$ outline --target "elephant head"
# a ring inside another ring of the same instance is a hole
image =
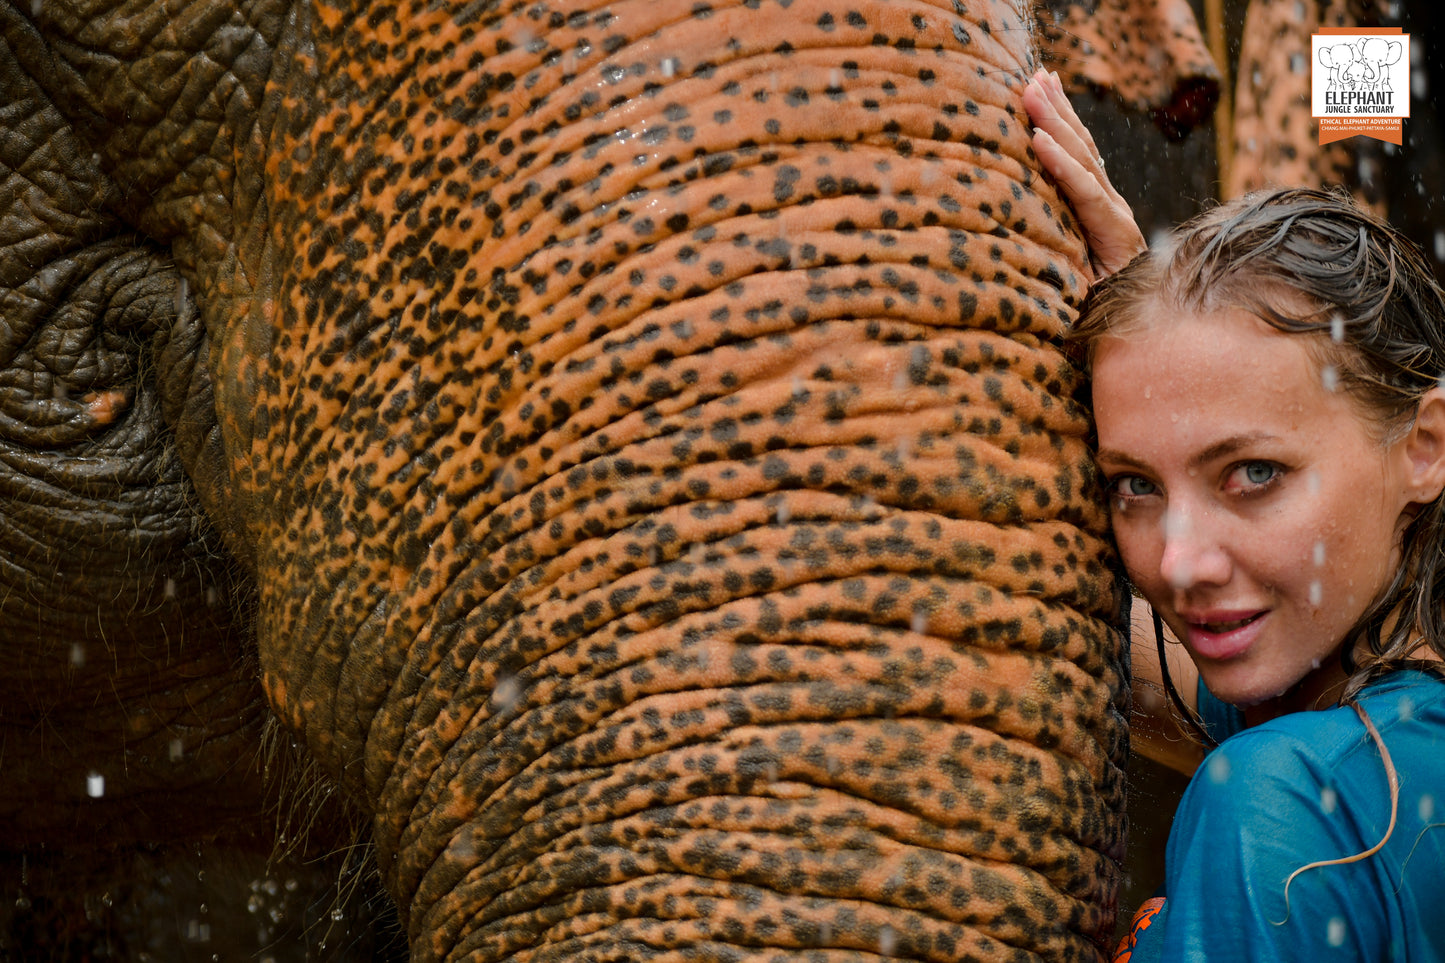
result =
[[[1332,88],[1340,86],[1341,80],[1348,79],[1348,72],[1356,62],[1357,49],[1355,45],[1348,43],[1340,43],[1331,45],[1322,46],[1319,50],[1318,56],[1320,63],[1329,70],[1329,84]]]
[[[1388,41],[1376,35],[1360,39],[1357,66],[1360,79],[1367,84],[1377,84],[1388,81],[1388,72],[1384,68],[1399,61],[1403,51],[1403,45],[1398,41]]]
[[[47,417],[103,440],[130,423],[153,425],[189,484],[160,512],[181,547],[219,540],[244,574],[261,685],[270,708],[367,820],[415,959],[773,957],[780,950],[940,959],[1096,959],[1112,925],[1123,834],[1124,684],[1105,522],[1089,460],[1079,378],[1054,345],[1082,291],[1079,241],[1033,161],[1019,92],[1035,64],[1025,6],[1006,1],[841,7],[823,2],[667,3],[185,3],[151,7],[48,1],[4,14],[4,76],[25,84],[57,147],[36,190],[58,212],[34,231],[9,232],[9,297],[32,307],[6,361],[30,378],[6,450],[43,447],[20,427]],[[88,345],[114,346],[130,367],[82,362]],[[91,449],[70,444],[54,458],[81,465]]]

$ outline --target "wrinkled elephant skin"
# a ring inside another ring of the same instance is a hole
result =
[[[1053,345],[1081,294],[1080,246],[1033,162],[1019,94],[1035,63],[1015,4],[664,3],[250,7],[82,17],[47,1],[34,16],[48,52],[19,55],[119,187],[112,208],[176,259],[157,372],[178,451],[206,513],[256,585],[255,632],[270,707],[372,821],[379,865],[418,960],[777,958],[777,950],[938,960],[1097,960],[1112,929],[1122,844],[1126,692],[1110,617],[1116,605],[1077,375]]]

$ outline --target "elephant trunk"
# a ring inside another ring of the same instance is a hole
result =
[[[214,360],[246,358],[216,393],[257,553],[262,668],[272,706],[373,811],[382,867],[420,959],[772,955],[776,948],[947,959],[1094,959],[1112,924],[1121,842],[1125,699],[1118,640],[1103,621],[1116,606],[1075,373],[1052,346],[1083,286],[1071,268],[1082,250],[1033,166],[1018,92],[1032,62],[1028,28],[1007,2],[965,20],[948,4],[890,4],[852,13],[818,2],[677,5],[636,1],[591,8],[417,6],[370,18],[320,7],[285,50],[293,63],[270,92],[276,135],[268,159],[269,252],[252,276],[274,278],[276,294],[214,337]]]

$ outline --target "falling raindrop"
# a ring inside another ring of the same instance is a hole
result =
[[[183,753],[183,744],[181,739],[177,738],[172,738],[169,743],[169,757],[170,761],[175,762],[181,760]]]
[[[90,798],[100,798],[104,796],[105,788],[105,783],[104,776],[93,771],[87,775],[87,793]]]
[[[929,620],[928,613],[923,607],[920,606],[913,609],[911,617],[911,628],[914,633],[923,634],[927,632]]]
[[[520,684],[515,676],[506,676],[498,681],[494,689],[491,700],[493,711],[504,711],[510,708],[517,700],[520,694]]]
[[[1445,261],[1445,230],[1436,230],[1434,237],[1434,251],[1436,260],[1441,261]]]
[[[1217,752],[1210,755],[1206,763],[1206,773],[1209,780],[1217,785],[1222,785],[1229,780],[1231,767],[1227,757]]]
[[[1338,369],[1333,365],[1324,365],[1321,371],[1321,382],[1326,391],[1333,392],[1337,389],[1339,381],[1339,376]]]
[[[76,642],[70,646],[70,663],[73,667],[78,668],[83,667],[86,661],[86,651],[85,647],[82,643]]]
[[[1312,559],[1315,566],[1323,566],[1326,560],[1326,547],[1324,541],[1318,541],[1313,545],[1312,555]]]
[[[1309,585],[1308,592],[1310,604],[1313,606],[1318,606],[1322,603],[1323,592],[1322,583],[1318,580],[1312,580]]]
[[[163,597],[168,600],[174,600],[177,596],[177,587],[174,579],[168,576],[165,580],[163,591]]]
[[[897,946],[897,937],[896,933],[891,926],[885,925],[880,929],[879,938],[879,951],[882,956],[887,957],[893,956]]]
[[[780,499],[778,502],[775,513],[776,522],[780,525],[786,525],[790,519],[790,508],[786,500]]]
[[[1326,936],[1330,947],[1339,947],[1344,944],[1347,933],[1346,923],[1342,916],[1333,916],[1328,920]]]
[[[42,9],[42,0],[31,0],[31,11],[32,17],[39,17]]]
[[[1291,73],[1298,74],[1304,74],[1308,68],[1308,59],[1301,53],[1292,53],[1289,59],[1289,66]]]
[[[1343,342],[1345,331],[1345,320],[1342,315],[1336,313],[1331,317],[1330,326],[1330,332],[1331,338],[1334,342],[1339,343]]]
[[[664,77],[670,78],[674,76],[680,68],[680,62],[678,58],[670,57],[663,60],[661,66],[661,70]]]
[[[1320,796],[1320,804],[1322,812],[1327,815],[1332,813],[1336,810],[1338,801],[1337,792],[1332,788],[1327,786],[1322,788]]]
[[[1310,470],[1306,472],[1305,480],[1306,479],[1307,493],[1314,495],[1319,493],[1321,489],[1321,480],[1318,472],[1314,470]]]
[[[1427,793],[1421,795],[1418,804],[1418,812],[1420,820],[1427,823],[1433,819],[1435,808],[1434,800],[1432,794]]]

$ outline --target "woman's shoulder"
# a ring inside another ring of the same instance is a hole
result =
[[[1205,758],[1180,805],[1244,825],[1271,827],[1283,811],[1294,811],[1288,819],[1328,820],[1330,807],[1319,803],[1347,799],[1387,821],[1390,809],[1387,767],[1360,714],[1351,706],[1288,714],[1233,734]],[[1414,785],[1438,786],[1445,777],[1445,757],[1439,750],[1445,742],[1445,681],[1421,672],[1395,672],[1364,689],[1359,701],[1389,752],[1391,765],[1398,774],[1426,775]]]
[[[1236,733],[1223,742],[1236,762],[1247,763],[1260,756],[1260,762],[1274,763],[1282,751],[1321,764],[1332,766],[1372,745],[1364,720],[1354,706],[1344,705],[1317,711],[1290,713]],[[1366,686],[1356,700],[1394,751],[1396,743],[1435,745],[1445,736],[1445,680],[1418,670],[1396,671]]]

